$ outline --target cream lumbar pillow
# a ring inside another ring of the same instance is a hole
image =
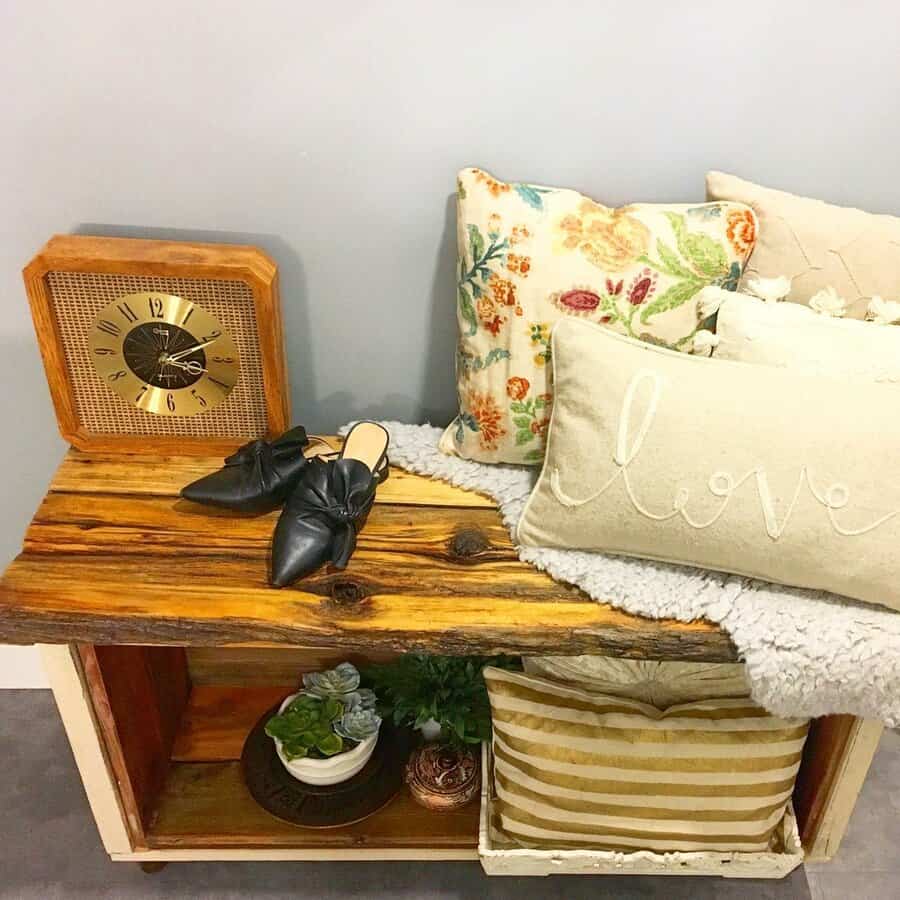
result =
[[[712,287],[701,292],[700,302],[710,309],[719,300],[716,328],[716,343],[713,353],[716,358],[775,366],[813,374],[858,376],[874,381],[900,383],[900,328],[870,322],[819,314],[811,308],[791,303],[770,303],[746,294],[728,292]]]
[[[792,280],[788,300],[806,304],[817,294],[830,289],[847,303],[846,316],[864,319],[868,300],[874,296],[900,297],[900,218],[869,213],[859,209],[838,206],[757,185],[729,174],[714,171],[707,173],[707,196],[710,200],[741,202],[753,207],[759,220],[759,237],[744,274],[743,290],[749,278],[786,276]]]
[[[575,191],[499,181],[479,169],[465,169],[459,174],[457,304],[460,339],[457,358],[458,415],[441,440],[441,450],[484,462],[537,463],[542,457],[552,401],[547,367],[551,326],[560,318],[575,315],[633,336],[684,351],[692,351],[696,332],[704,330],[694,299],[699,289],[711,283],[734,290],[756,238],[756,221],[751,210],[739,202],[690,205],[637,204],[611,209]]]
[[[900,420],[896,385],[836,376],[812,376],[778,368],[680,354],[637,342],[586,322],[566,318],[555,327],[553,341],[556,400],[544,468],[517,527],[521,544],[594,550],[699,566],[801,587],[822,589],[900,610],[896,547],[900,546]]]
[[[656,851],[768,851],[791,795],[808,728],[808,720],[776,718],[746,699],[718,699],[671,706],[664,711],[636,701],[594,693],[528,675],[488,667],[484,672],[492,710],[495,808],[504,835],[527,847],[586,848]]]
[[[745,664],[707,663],[681,661],[637,660],[597,655],[557,656],[523,657],[523,666],[526,673],[554,681],[574,684],[586,690],[633,699],[664,709],[672,704],[724,697],[748,697],[750,692]]]

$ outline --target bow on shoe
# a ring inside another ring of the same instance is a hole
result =
[[[302,453],[309,441],[305,428],[301,426],[296,426],[271,442],[260,439],[253,440],[245,444],[224,460],[224,466],[229,467],[238,466],[253,470],[253,474],[264,490],[270,489],[269,476],[275,475],[274,466],[277,461],[288,460]]]
[[[272,584],[283,586],[304,576],[329,561],[337,568],[345,568],[355,548],[361,523],[373,504],[378,481],[364,463],[354,459],[342,458],[331,461],[316,459],[311,461],[293,492],[276,527],[273,540],[272,563]]]

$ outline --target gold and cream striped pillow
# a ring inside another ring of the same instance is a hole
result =
[[[490,668],[484,671],[492,709],[496,825],[509,837],[527,847],[670,851],[766,852],[791,796],[809,720],[775,718],[746,698],[707,700],[681,704],[662,710],[641,702],[594,693],[519,673]]]

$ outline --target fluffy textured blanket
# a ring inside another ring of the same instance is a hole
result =
[[[595,599],[644,616],[688,621],[703,617],[726,629],[747,666],[754,699],[772,713],[787,716],[817,716],[842,712],[879,719],[892,726],[900,725],[900,614],[820,592],[790,588],[699,569],[590,552],[518,547],[519,557],[560,580],[576,585]],[[537,475],[537,469],[482,464],[446,456],[436,449],[441,430],[430,426],[384,422],[391,435],[390,460],[397,467],[487,494],[497,502],[504,521],[512,536]]]

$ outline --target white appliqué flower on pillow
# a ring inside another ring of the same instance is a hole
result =
[[[847,309],[847,301],[839,295],[833,286],[830,286],[821,290],[811,297],[809,301],[809,307],[821,314],[834,317],[843,317]]]
[[[866,319],[877,324],[881,324],[888,325],[896,323],[900,323],[900,302],[896,301],[886,301],[881,297],[876,295],[871,298],[867,308]]]
[[[764,278],[760,277],[748,279],[745,285],[746,292],[767,302],[777,302],[785,299],[791,288],[791,279],[785,276],[770,278]]]
[[[710,356],[713,350],[718,344],[720,340],[718,336],[709,330],[701,329],[696,332],[694,336],[691,351],[692,354],[704,356]]]

